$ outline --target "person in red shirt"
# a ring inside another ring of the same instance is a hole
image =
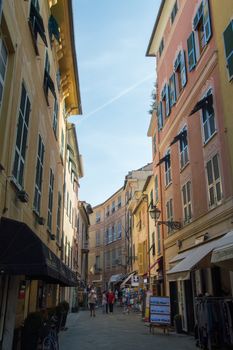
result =
[[[113,307],[115,299],[115,296],[111,289],[110,289],[107,295],[107,300],[108,302],[110,315],[111,314],[113,313]]]

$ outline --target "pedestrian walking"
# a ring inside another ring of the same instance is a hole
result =
[[[90,311],[90,316],[93,317],[91,316],[95,317],[95,309],[97,298],[97,296],[94,289],[92,289],[89,294],[88,296],[88,300]]]
[[[113,312],[113,305],[115,300],[115,296],[111,289],[110,289],[108,293],[108,301],[109,311],[111,315]]]
[[[104,313],[108,313],[108,307],[107,298],[106,291],[104,291],[102,295],[102,312]]]

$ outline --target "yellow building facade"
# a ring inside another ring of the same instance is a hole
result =
[[[71,1],[60,0],[54,1],[7,1],[2,2],[0,25],[1,29],[0,44],[1,49],[0,100],[0,263],[1,274],[0,276],[1,296],[0,342],[3,349],[10,349],[12,344],[14,328],[18,328],[28,313],[46,307],[54,306],[59,299],[59,285],[73,285],[77,281],[71,270],[61,262],[61,252],[64,251],[62,236],[64,197],[63,192],[66,160],[67,126],[67,116],[81,113],[81,105],[76,57],[74,47],[73,18]]]

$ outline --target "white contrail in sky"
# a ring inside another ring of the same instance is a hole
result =
[[[149,80],[153,77],[155,78],[155,74],[150,74],[143,79],[136,83],[124,90],[116,96],[97,108],[90,112],[85,115],[82,120],[79,120],[79,122],[84,120],[88,117],[94,114],[108,106],[114,102],[130,92],[145,82]]]

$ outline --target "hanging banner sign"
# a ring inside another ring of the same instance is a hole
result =
[[[150,299],[150,323],[154,324],[163,325],[170,325],[171,321],[170,308],[170,298],[168,297],[155,296],[151,296]]]

